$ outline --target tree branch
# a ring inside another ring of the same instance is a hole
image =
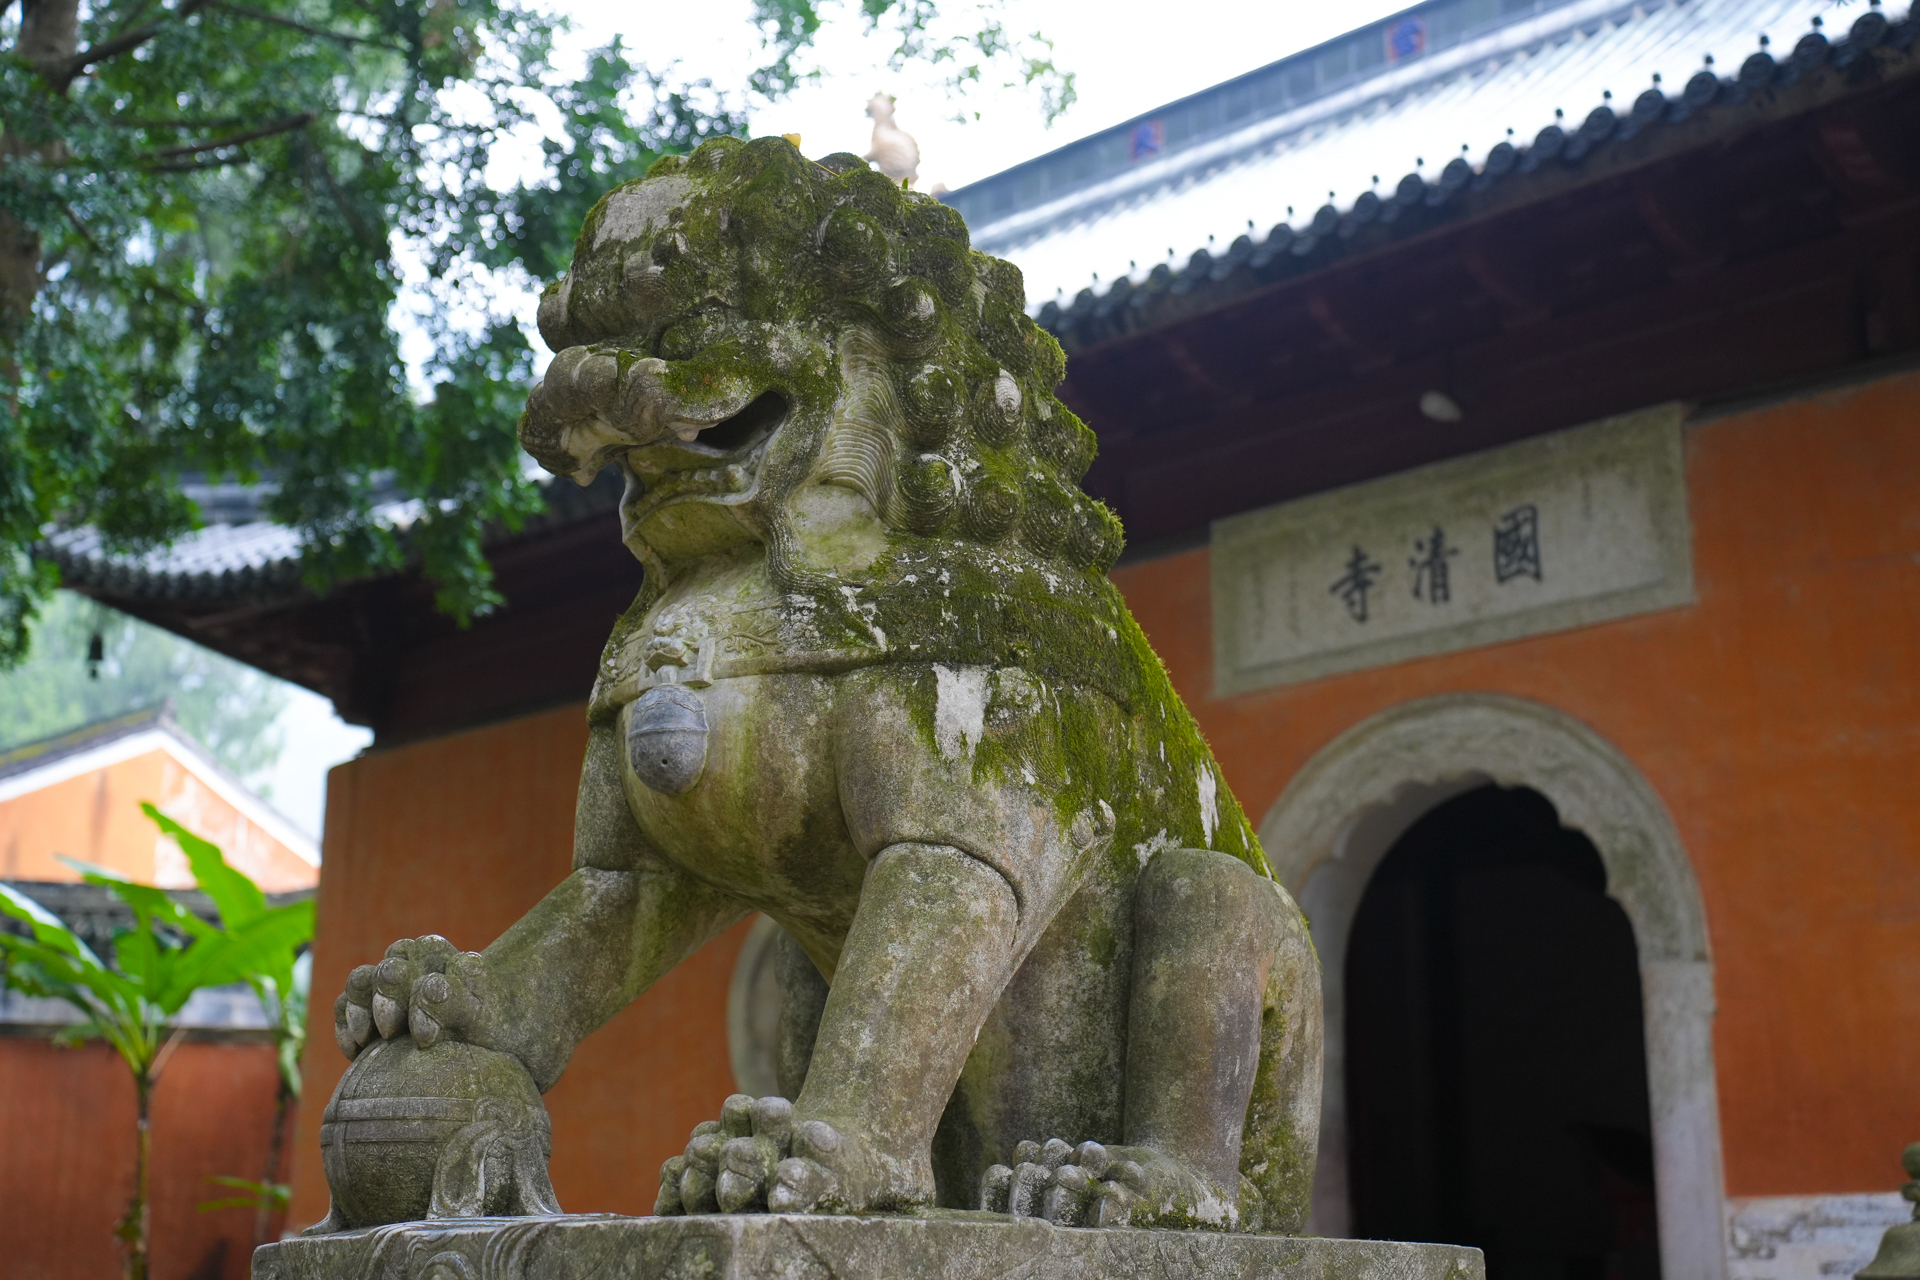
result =
[[[63,202],[61,207],[67,219],[95,253],[103,253],[104,249],[70,204]]]
[[[405,48],[382,41],[316,27],[279,15],[223,0],[213,0],[215,7],[238,16],[295,30],[310,35],[343,43],[371,46],[394,52],[405,53]]]
[[[136,7],[130,10],[117,25],[116,31],[124,32],[147,13],[153,6],[154,0],[142,0]]]
[[[336,205],[356,235],[364,242],[371,240],[365,224],[348,202],[335,181],[323,150],[316,149],[310,153],[310,163],[317,162],[326,185]]]
[[[141,46],[158,34],[169,21],[186,18],[209,4],[213,0],[185,0],[178,9],[152,22],[79,52],[66,66],[62,73],[48,78],[56,92],[63,93],[73,80],[90,66]]]
[[[231,117],[194,119],[190,118],[162,119],[117,118],[106,121],[109,126],[117,128],[146,129],[198,129],[230,127],[246,123],[246,117]]]
[[[303,128],[316,118],[315,112],[308,111],[285,117],[255,129],[219,138],[207,139],[159,149],[153,154],[164,159],[193,156],[241,145],[248,142]]]

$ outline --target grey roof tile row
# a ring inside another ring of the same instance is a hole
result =
[[[1417,168],[1389,186],[1366,189],[1343,207],[1330,200],[1302,221],[1279,220],[1262,236],[1250,227],[1224,248],[1200,247],[1181,266],[1169,260],[1128,269],[1101,289],[1097,280],[1066,302],[1050,300],[1036,310],[1041,326],[1080,343],[1153,326],[1156,312],[1184,315],[1191,307],[1166,302],[1240,275],[1262,282],[1314,270],[1338,255],[1345,243],[1373,227],[1394,227],[1393,236],[1412,235],[1452,216],[1456,198],[1540,173],[1580,166],[1605,149],[1654,131],[1747,103],[1826,69],[1865,76],[1882,53],[1911,57],[1917,26],[1912,12],[1894,20],[1874,6],[1854,19],[1843,37],[1831,37],[1819,17],[1783,51],[1749,27],[1753,50],[1729,73],[1711,58],[1677,88],[1659,78],[1626,103],[1609,92],[1577,121],[1560,112],[1530,139],[1495,142],[1476,166],[1462,154],[1433,169]],[[1166,231],[1168,213],[1191,206],[1190,219],[1218,216],[1201,210],[1234,199],[1279,198],[1281,175],[1304,158],[1324,179],[1329,150],[1364,165],[1384,146],[1408,136],[1404,116],[1424,105],[1472,119],[1461,100],[1499,100],[1503,92],[1539,99],[1542,61],[1571,61],[1574,55],[1557,48],[1549,53],[1518,51],[1505,62],[1421,87],[1277,143],[1263,139],[1205,171],[1169,176],[1167,183],[1105,207],[1061,208],[1051,224],[1031,227],[1004,248],[1035,282],[1085,260],[1091,246],[1122,253],[1120,236]],[[1658,33],[1644,12],[1571,39],[1596,47],[1581,52],[1583,81],[1622,76],[1630,63],[1649,64],[1680,40],[1724,37],[1746,8],[1729,0],[1693,0],[1666,8],[1669,29]]]
[[[261,518],[235,523],[213,523],[190,533],[170,545],[142,553],[114,552],[91,527],[51,532],[36,551],[59,569],[63,585],[103,596],[182,605],[290,599],[304,591],[301,532]],[[547,508],[525,522],[516,535],[497,530],[487,541],[530,534],[617,509],[622,487],[611,471],[584,489],[569,481],[549,480],[541,485]],[[393,503],[387,513],[405,504]]]

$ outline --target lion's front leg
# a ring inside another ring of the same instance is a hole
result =
[[[804,1086],[789,1111],[744,1097],[663,1170],[662,1212],[755,1209],[853,1212],[930,1204],[936,1195],[931,1148],[935,1131],[978,1035],[1017,969],[1112,838],[1112,810],[1095,800],[1080,814],[1062,815],[1039,772],[1012,761],[996,771],[976,771],[977,752],[992,734],[1030,744],[1057,733],[1057,724],[1034,710],[1054,705],[1035,681],[1017,670],[902,668],[867,671],[845,679],[836,708],[840,797],[851,842],[869,859],[853,919],[837,958]],[[925,693],[953,701],[946,714],[974,727],[960,734],[934,733],[914,717],[927,711]]]
[[[824,1013],[805,1087],[794,1105],[793,1156],[778,1166],[767,1199],[772,1210],[900,1208],[932,1202],[934,1189],[930,1152],[934,1130],[974,1040],[1016,965],[1020,904],[1001,872],[953,846],[900,842],[873,859]]]
[[[849,678],[838,709],[841,797],[850,835],[871,858],[855,918],[836,968],[803,1092],[796,1101],[793,1157],[779,1167],[768,1206],[869,1208],[931,1203],[935,1192],[931,1147],[939,1121],[977,1037],[1015,972],[1103,853],[1112,834],[1112,810],[1096,798],[1070,814],[1059,804],[1064,738],[1060,708],[1078,695],[1049,688],[1019,668],[885,668]],[[1111,704],[1088,698],[1078,712],[1110,741],[1120,733]]]
[[[1020,901],[1007,879],[990,865],[951,845],[900,842],[883,849],[870,863],[855,919],[844,941],[801,1094],[797,1099],[729,1097],[719,1121],[699,1125],[684,1154],[666,1161],[656,1213],[902,1210],[933,1202],[933,1132],[974,1040],[1020,959]]]

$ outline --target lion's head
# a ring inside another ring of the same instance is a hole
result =
[[[873,557],[845,560],[808,544],[822,509],[874,525],[882,545],[945,543],[1102,575],[1121,551],[1119,521],[1077,487],[1095,452],[1094,434],[1053,395],[1065,371],[1061,348],[1025,315],[1022,279],[1015,266],[971,250],[961,215],[930,197],[902,189],[851,155],[809,161],[782,138],[718,139],[656,164],[645,178],[612,190],[585,220],[569,274],[542,298],[541,334],[558,354],[520,422],[521,441],[547,469],[585,481],[610,462],[630,479],[623,510],[628,543],[653,570],[750,540],[766,544],[777,576],[857,580]],[[851,508],[822,506],[821,488],[859,496]]]

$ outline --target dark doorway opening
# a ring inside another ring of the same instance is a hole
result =
[[[1487,786],[1438,805],[1397,840],[1368,885],[1354,922],[1347,955],[1347,1075],[1353,1227],[1356,1237],[1471,1244],[1485,1250],[1489,1280],[1659,1280],[1641,993],[1632,924],[1606,892],[1605,866],[1585,835],[1562,827],[1550,802],[1534,791]]]

